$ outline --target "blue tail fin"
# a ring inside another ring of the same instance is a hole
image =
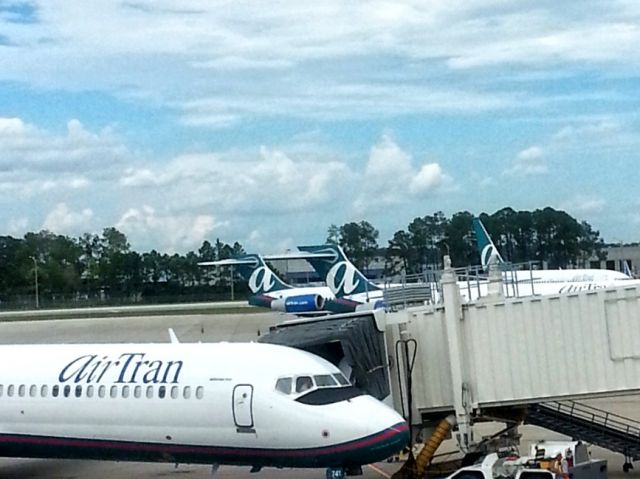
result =
[[[313,254],[305,258],[311,265],[324,279],[327,285],[337,297],[343,297],[361,293],[365,293],[379,290],[380,288],[364,276],[346,257],[341,247],[336,245],[330,245],[307,246],[300,246],[299,249]]]
[[[259,255],[255,254],[246,255],[230,259],[208,262],[198,263],[202,266],[235,266],[242,277],[246,280],[251,291],[255,295],[260,295],[293,288],[285,283],[273,272]]]
[[[504,261],[492,241],[483,224],[479,218],[473,218],[473,226],[477,241],[478,249],[480,254],[481,264],[484,269],[487,269],[491,258],[495,256],[500,264]]]

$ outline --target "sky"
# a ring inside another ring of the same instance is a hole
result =
[[[326,240],[328,225],[367,220],[379,230],[381,246],[415,217],[442,211],[448,216],[459,211],[492,213],[506,205],[523,211],[552,206],[590,223],[608,243],[640,241],[640,2],[629,0],[558,2],[546,0],[353,1],[135,0],[0,0],[0,235],[22,236],[25,232],[47,230],[72,237],[114,226],[126,234],[134,250],[185,253],[208,241],[240,242],[247,251],[270,253]]]

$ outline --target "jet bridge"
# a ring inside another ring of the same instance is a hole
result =
[[[490,275],[487,296],[476,301],[463,304],[453,269],[448,267],[442,275],[443,304],[410,308],[387,314],[387,344],[411,337],[417,342],[417,354],[413,376],[413,417],[425,420],[455,411],[462,447],[473,442],[471,426],[475,419],[494,410],[554,401],[638,393],[640,389],[640,287],[631,282],[626,286],[557,295],[503,298],[500,274]],[[400,380],[391,383],[393,392],[407,391],[400,375]],[[403,394],[396,394],[394,400],[398,411],[402,409],[399,399]]]

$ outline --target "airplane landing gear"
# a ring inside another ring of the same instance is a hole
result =
[[[326,479],[344,479],[346,475],[346,472],[344,468],[327,468],[326,473]]]

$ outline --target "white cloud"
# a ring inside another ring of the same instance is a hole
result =
[[[293,159],[282,151],[263,147],[256,156],[247,155],[242,159],[212,154],[180,155],[165,165],[147,165],[126,170],[119,183],[135,195],[140,186],[157,190],[161,189],[164,202],[170,204],[174,210],[201,210],[207,208],[226,213],[277,214],[292,212],[309,211],[324,205],[329,201],[342,199],[335,192],[353,176],[346,164],[331,159],[310,161]]]
[[[73,211],[64,203],[59,203],[48,214],[43,224],[42,228],[58,234],[67,234],[74,235],[92,230],[89,226],[93,218],[93,212],[90,208],[85,208],[79,211]]]
[[[118,168],[121,163],[132,158],[128,150],[115,136],[110,129],[105,129],[98,133],[89,132],[78,120],[73,119],[68,122],[66,134],[54,134],[24,122],[18,118],[0,118],[0,170],[4,172],[21,172],[24,178],[46,173],[48,177],[52,173],[73,174],[76,178],[82,175],[89,176]]]
[[[417,195],[430,192],[440,187],[445,182],[445,176],[440,165],[437,163],[430,163],[422,166],[418,172],[411,180],[409,186],[409,190],[412,194]]]
[[[540,146],[533,146],[519,152],[514,159],[510,168],[504,174],[516,176],[528,176],[545,174],[549,171],[544,158],[545,156],[545,152]]]
[[[578,194],[563,202],[560,206],[560,208],[567,211],[576,216],[591,215],[603,212],[608,202],[602,197],[592,195]]]
[[[10,218],[8,223],[7,228],[9,234],[15,236],[20,236],[24,234],[27,230],[29,223],[29,219],[26,217],[21,217],[17,218]]]
[[[562,8],[535,2],[426,2],[411,0],[400,4],[382,0],[358,3],[331,0],[309,3],[292,0],[262,5],[245,1],[227,3],[181,0],[118,2],[104,1],[90,2],[37,3],[39,22],[21,25],[0,21],[13,46],[4,50],[0,79],[48,89],[103,91],[131,99],[150,101],[179,110],[183,124],[212,128],[228,128],[244,120],[275,115],[325,119],[374,118],[429,112],[478,112],[520,107],[537,93],[515,92],[510,88],[482,87],[482,82],[468,82],[468,73],[459,74],[458,69],[490,69],[506,65],[529,71],[529,64],[552,74],[570,61],[576,64],[635,65],[640,61],[638,14],[631,6],[604,8],[599,2],[589,1],[581,8]],[[452,76],[443,79],[443,71]]]
[[[144,243],[146,239],[150,237],[154,238],[154,242],[162,252],[172,252],[197,249],[202,243],[216,229],[225,225],[216,222],[214,217],[210,215],[194,215],[184,214],[180,215],[164,213],[159,214],[153,207],[145,205],[140,208],[131,208],[124,213],[116,224],[116,228],[126,234],[132,244]]]
[[[354,204],[357,211],[364,213],[369,209],[384,206],[392,206],[404,203],[412,197],[419,197],[439,191],[445,186],[453,187],[453,180],[443,172],[442,167],[437,163],[424,163],[416,169],[413,165],[412,157],[406,152],[388,135],[383,135],[378,143],[372,146],[362,182],[361,192]]]
[[[591,121],[567,125],[559,130],[553,135],[552,140],[556,143],[558,147],[566,145],[577,145],[581,146],[586,143],[591,144],[602,144],[606,145],[621,144],[632,140],[626,130],[625,126],[618,120],[611,118],[607,118],[597,121]]]

